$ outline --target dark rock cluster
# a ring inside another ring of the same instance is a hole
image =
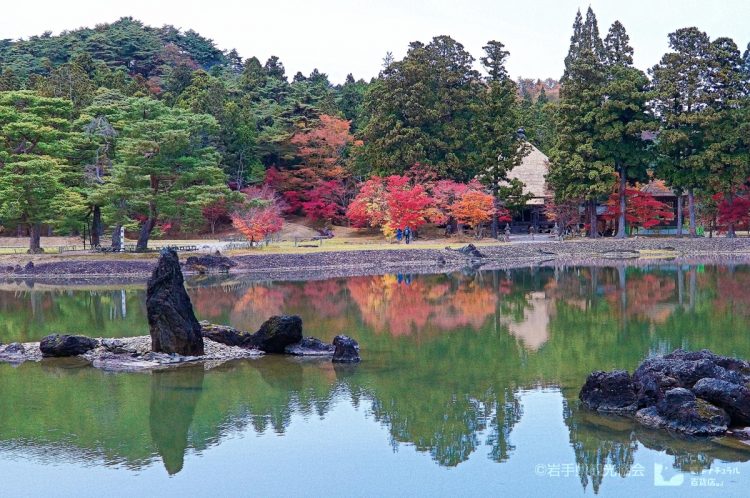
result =
[[[185,262],[186,268],[200,273],[204,273],[210,271],[228,272],[232,268],[237,266],[237,264],[234,260],[222,255],[217,251],[215,254],[211,255],[192,256],[187,258]]]
[[[750,390],[746,386],[750,378],[750,363],[739,359],[717,355],[707,350],[692,352],[677,350],[669,354],[649,358],[642,362],[632,375],[622,370],[608,372],[598,371],[590,374],[578,395],[584,407],[602,413],[631,414],[641,424],[648,427],[668,430],[694,436],[714,436],[724,434],[730,426],[745,426],[750,424]]]
[[[313,337],[304,337],[302,333],[302,319],[297,316],[273,316],[263,323],[257,332],[252,333],[236,329],[232,327],[201,322],[203,337],[222,344],[247,348],[257,349],[266,353],[277,354],[286,354],[296,356],[330,356],[334,362],[356,363],[360,361],[358,344],[355,340],[343,335],[336,336],[331,345]]]
[[[45,336],[40,342],[39,347],[44,357],[65,357],[81,355],[91,350],[96,348],[99,344],[97,340],[87,337],[79,335],[57,334]]]

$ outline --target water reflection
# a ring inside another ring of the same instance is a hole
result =
[[[194,418],[196,407],[203,391],[204,371],[203,366],[187,366],[170,370],[156,371],[151,374],[151,389],[149,423],[151,437],[168,473],[172,475],[182,470],[184,457],[188,444],[189,430]]]
[[[647,268],[539,268],[507,272],[401,277],[391,275],[306,282],[247,282],[234,278],[205,285],[191,281],[190,295],[200,318],[254,330],[270,314],[294,313],[302,316],[308,333],[328,340],[341,331],[356,336],[362,347],[364,362],[355,368],[277,358],[230,363],[210,370],[191,368],[148,374],[109,375],[77,364],[52,361],[18,367],[0,366],[0,397],[7,409],[0,410],[0,448],[35,455],[50,454],[50,448],[76,459],[139,468],[160,460],[169,474],[179,473],[190,450],[198,455],[236,432],[288,434],[296,417],[326,419],[340,402],[363,408],[369,418],[387,429],[393,450],[406,445],[426,454],[440,466],[453,467],[475,457],[508,464],[528,441],[513,434],[524,417],[544,417],[551,428],[562,420],[583,488],[599,492],[607,474],[630,475],[645,448],[673,456],[673,468],[692,473],[720,462],[745,462],[749,453],[712,442],[679,440],[635,427],[631,421],[596,416],[578,409],[576,390],[591,369],[634,368],[646,354],[679,348],[710,348],[720,353],[750,357],[748,284],[750,268],[743,266],[672,266]],[[36,288],[0,289],[0,337],[3,342],[36,338],[52,331],[89,329],[102,331],[102,335],[133,335],[146,331],[142,291],[104,288],[73,291]],[[520,392],[548,386],[564,394],[562,412],[525,414]]]

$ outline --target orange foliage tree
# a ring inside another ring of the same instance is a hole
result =
[[[474,229],[475,235],[478,239],[481,235],[481,230],[484,224],[491,221],[496,212],[495,208],[494,197],[490,194],[477,190],[471,189],[464,192],[454,204],[450,208],[450,212],[460,224],[470,226]]]
[[[301,213],[313,220],[338,221],[342,219],[348,197],[345,193],[350,176],[345,167],[348,148],[361,145],[350,132],[350,121],[326,115],[321,115],[319,122],[314,128],[295,134],[289,142],[295,146],[299,164],[287,169],[270,168],[266,176],[266,183],[281,193],[286,203],[285,212],[288,214]]]
[[[251,187],[242,191],[245,197],[244,203],[231,214],[232,225],[249,240],[253,242],[261,241],[268,236],[281,230],[283,223],[281,215],[282,205],[274,191],[267,186],[261,187]]]

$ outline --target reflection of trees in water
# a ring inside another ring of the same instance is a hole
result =
[[[564,421],[569,430],[570,442],[573,447],[581,483],[584,489],[591,483],[594,494],[598,493],[604,477],[612,472],[624,478],[632,472],[635,476],[635,455],[640,445],[650,449],[663,452],[674,457],[673,468],[683,472],[698,473],[710,468],[716,461],[735,462],[747,462],[750,458],[747,449],[737,449],[719,445],[707,438],[691,438],[644,428],[629,418],[601,415],[582,409],[575,395],[577,391],[571,390],[563,390],[566,395],[563,412]],[[648,468],[640,475],[648,475]]]
[[[564,400],[563,417],[569,431],[570,443],[573,448],[582,486],[585,490],[590,482],[595,495],[599,492],[603,479],[607,473],[605,469],[610,468],[621,477],[626,477],[631,470],[634,463],[634,458],[638,445],[633,430],[633,422],[628,419],[613,417],[601,417],[579,408],[577,400]]]
[[[0,341],[4,343],[35,341],[50,333],[73,332],[96,336],[106,335],[114,337],[129,335],[147,330],[142,314],[138,312],[141,307],[141,300],[146,298],[143,292],[126,292],[124,305],[121,291],[117,290],[66,291],[58,290],[49,291],[32,289],[24,291],[10,291],[0,290]],[[128,317],[129,308],[137,312]]]
[[[721,288],[729,274],[714,268],[663,268],[653,271],[616,268],[561,268],[414,277],[408,286],[386,276],[311,282],[239,285],[223,290],[194,288],[190,291],[199,313],[216,313],[250,330],[274,312],[301,314],[308,334],[350,332],[361,344],[365,362],[355,368],[277,358],[228,363],[201,375],[203,391],[181,390],[180,385],[198,385],[198,376],[182,379],[145,374],[115,376],[84,368],[58,368],[56,363],[22,366],[18,370],[2,367],[1,398],[14,407],[13,413],[0,411],[0,441],[26,441],[40,448],[63,448],[84,458],[141,467],[160,455],[170,473],[178,471],[187,447],[199,452],[237,430],[284,433],[296,417],[324,417],[338,401],[371,407],[373,417],[389,430],[393,445],[408,444],[430,455],[439,465],[456,466],[486,445],[491,459],[502,462],[513,455],[513,429],[522,416],[518,388],[544,385],[577,388],[592,369],[633,368],[651,351],[674,346],[708,347],[722,353],[750,356],[744,316],[723,311],[742,302],[737,290]],[[673,443],[596,417],[577,411],[575,394],[564,391],[567,398],[564,415],[584,485],[600,489],[606,464],[622,474],[631,469],[638,443],[673,453],[679,468],[711,464],[720,450]],[[508,323],[529,321],[529,310],[539,305],[532,295],[542,295],[549,331],[539,349],[529,348],[510,333]],[[84,305],[103,308],[120,297],[104,294]],[[669,305],[670,313],[655,320],[650,306]],[[415,320],[403,320],[394,328],[388,324],[411,311]],[[138,314],[138,302],[128,305],[128,319]],[[88,314],[79,302],[68,313]],[[737,268],[741,282],[749,273],[746,268]],[[0,294],[0,307],[9,299]]]

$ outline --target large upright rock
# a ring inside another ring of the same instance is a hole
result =
[[[189,356],[204,355],[204,348],[201,327],[194,314],[190,299],[184,287],[184,281],[177,254],[173,249],[164,249],[161,253],[157,266],[148,282],[147,293],[147,313],[153,352],[174,353]]]

